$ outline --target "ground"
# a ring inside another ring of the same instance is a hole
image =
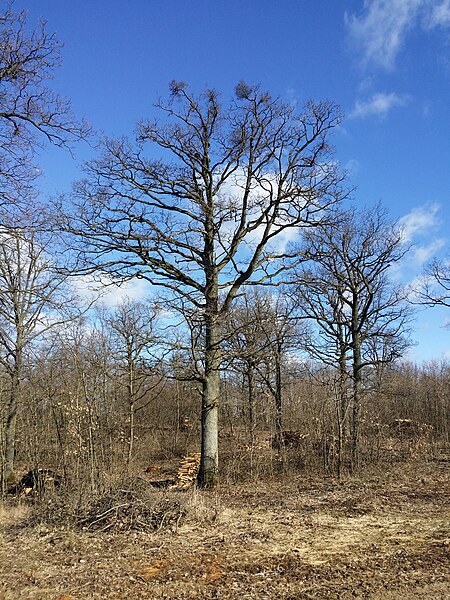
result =
[[[450,484],[449,463],[430,462],[418,465],[398,465],[340,483],[332,479],[305,477],[302,473],[276,481],[223,486],[216,491],[154,492],[162,497],[177,493],[188,508],[188,515],[170,528],[151,533],[74,530],[56,526],[26,525],[30,509],[25,505],[5,505],[0,514],[0,596],[1,600],[164,599],[279,599],[283,600],[318,599],[450,599]]]

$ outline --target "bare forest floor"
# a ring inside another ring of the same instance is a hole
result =
[[[126,531],[121,532],[82,530],[59,525],[29,524],[32,508],[23,503],[7,503],[0,510],[0,596],[1,600],[162,599],[290,599],[450,599],[450,485],[449,462],[431,462],[394,466],[340,484],[332,479],[316,479],[299,474],[276,481],[223,486],[216,491],[202,492],[192,490],[185,492],[151,491],[160,502],[174,495],[186,509],[186,516],[155,532]]]

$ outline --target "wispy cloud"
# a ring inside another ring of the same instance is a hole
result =
[[[345,13],[345,20],[351,41],[362,54],[362,62],[364,66],[373,65],[389,70],[393,69],[398,54],[405,43],[408,33],[417,26],[428,31],[437,27],[444,28],[450,27],[450,0],[365,0],[361,16]]]
[[[423,245],[419,245],[414,248],[413,256],[412,259],[415,267],[420,268],[430,261],[446,244],[446,240],[442,238],[437,238],[432,240],[427,244]]]
[[[346,14],[345,19],[351,38],[358,47],[362,49],[364,66],[371,62],[388,70],[393,68],[397,54],[404,42],[407,33],[415,24],[419,10],[426,0],[365,0],[363,13],[361,17]]]
[[[369,99],[365,101],[357,101],[353,109],[349,114],[349,118],[364,118],[370,116],[375,116],[384,117],[394,108],[404,106],[408,101],[408,96],[392,93],[376,93]]]
[[[356,159],[349,159],[344,166],[345,170],[346,171],[352,176],[357,175],[361,168],[361,163]]]
[[[440,207],[436,202],[414,208],[397,222],[402,232],[404,244],[412,247],[400,263],[394,265],[392,279],[407,285],[408,295],[411,302],[420,304],[420,291],[425,284],[432,286],[434,280],[423,273],[423,267],[442,252],[448,241],[442,237],[438,237],[436,233],[443,224],[439,213]]]
[[[450,0],[443,0],[443,1],[431,4],[436,4],[432,8],[430,18],[429,16],[428,28],[441,27],[450,27]]]
[[[143,300],[151,294],[151,286],[145,279],[133,279],[124,283],[120,286],[115,284],[105,276],[99,279],[89,275],[77,278],[73,280],[79,296],[90,302],[97,298],[100,303],[110,309],[126,299],[135,300]]]
[[[402,231],[405,243],[411,242],[415,238],[426,233],[440,224],[440,220],[438,214],[440,207],[438,203],[433,203],[422,206],[413,208],[410,212],[401,218],[398,223]]]

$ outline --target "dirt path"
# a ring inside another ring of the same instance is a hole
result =
[[[295,600],[315,598],[408,599],[450,599],[450,480],[447,472],[429,465],[410,476],[393,473],[388,477],[339,484],[295,479],[287,483],[255,487],[242,486],[220,490],[216,493],[187,492],[191,515],[177,530],[148,534],[130,532],[117,534],[78,532],[40,527],[17,528],[21,509],[4,509],[1,521],[0,574],[0,598],[24,600],[139,599],[246,598]]]

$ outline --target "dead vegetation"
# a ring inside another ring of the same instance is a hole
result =
[[[105,494],[88,509],[86,515],[78,519],[78,525],[83,528],[103,531],[112,530],[128,531],[132,530],[143,531],[159,530],[174,525],[178,526],[186,513],[179,500],[175,500],[167,497],[156,501],[143,497],[130,489],[119,489],[113,493]]]
[[[59,495],[53,495],[34,506],[32,523],[53,527],[63,524],[67,527],[76,530],[107,531],[157,531],[165,528],[179,525],[187,512],[179,498],[174,495],[155,494],[149,485],[137,478],[131,478],[122,484],[102,493],[90,498],[86,498],[82,501],[69,497],[67,491]]]
[[[333,479],[300,474],[258,482],[225,486],[211,492],[155,490],[140,480],[134,488],[116,488],[85,507],[84,521],[75,526],[36,518],[37,506],[24,499],[10,500],[1,512],[0,595],[1,600],[112,599],[137,598],[148,599],[279,598],[283,600],[356,598],[365,599],[447,599],[450,586],[450,479],[446,462],[422,461],[369,471],[359,478],[353,477],[340,483]]]

